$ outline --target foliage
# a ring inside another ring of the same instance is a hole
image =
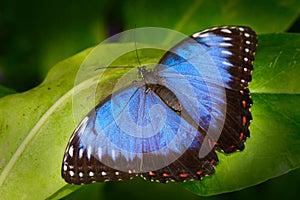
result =
[[[300,34],[276,34],[272,32],[283,32],[293,23],[299,12],[300,4],[295,1],[256,1],[227,1],[194,1],[182,4],[182,1],[172,1],[172,10],[168,7],[171,2],[165,1],[153,2],[141,1],[137,2],[123,1],[122,5],[123,17],[125,28],[134,28],[134,23],[140,26],[161,26],[178,30],[188,34],[216,25],[228,24],[249,25],[259,34],[259,45],[254,65],[253,80],[250,85],[254,103],[252,110],[254,120],[251,124],[251,137],[247,142],[245,150],[227,156],[218,152],[220,162],[216,169],[216,173],[200,182],[189,182],[182,184],[161,184],[145,182],[139,178],[118,183],[101,183],[85,186],[73,194],[78,198],[91,194],[90,198],[97,196],[101,198],[118,197],[113,191],[132,191],[138,195],[130,194],[132,198],[147,196],[143,192],[162,194],[161,198],[167,198],[166,193],[174,198],[179,197],[193,199],[198,197],[181,188],[186,188],[195,194],[206,196],[235,191],[261,183],[300,167],[300,137],[298,133],[300,126],[300,110],[298,105],[300,101],[299,83],[300,65]],[[72,98],[77,71],[85,57],[91,52],[90,48],[55,65],[48,73],[44,81],[36,87],[23,93],[17,93],[5,87],[0,87],[0,121],[0,193],[1,199],[58,199],[81,187],[68,185],[63,181],[60,175],[62,157],[67,143],[72,132],[76,126],[72,114]],[[149,53],[141,51],[141,60],[145,63],[154,59],[159,60],[162,52]],[[136,65],[136,56],[129,53],[118,61],[122,65]],[[103,95],[100,99],[105,95],[105,88],[110,86],[117,77],[109,72],[103,82]],[[81,86],[87,88],[99,79],[95,78]],[[83,116],[91,107],[83,107],[81,115]],[[94,32],[85,36],[89,38],[95,38]],[[59,49],[64,43],[58,43],[56,47],[51,49]],[[90,100],[86,97],[82,97],[82,104]],[[66,198],[73,199],[73,195]],[[176,10],[174,5],[178,5]]]

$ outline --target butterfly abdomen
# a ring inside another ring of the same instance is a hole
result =
[[[157,94],[166,105],[171,108],[177,112],[181,112],[182,111],[182,107],[178,99],[174,93],[170,90],[164,86],[157,84],[149,84],[148,87]]]

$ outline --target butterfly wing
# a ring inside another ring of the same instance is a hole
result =
[[[222,150],[227,153],[244,148],[244,142],[250,134],[248,129],[251,118],[250,107],[252,103],[247,86],[251,79],[252,63],[256,45],[256,34],[248,27],[219,27],[194,34],[188,39],[181,42],[164,55],[155,71],[159,78],[160,84],[172,91],[183,106],[186,112],[199,127],[192,126],[186,119],[166,105],[162,98],[147,86],[142,84],[138,85],[134,84],[127,88],[115,93],[104,100],[85,117],[73,134],[67,147],[64,158],[62,169],[62,176],[67,182],[77,184],[88,183],[99,181],[128,179],[140,174],[146,179],[163,182],[172,180],[179,181],[200,179],[204,176],[214,173],[214,166],[219,162],[212,143],[205,154],[199,154],[200,150],[206,141],[204,137],[206,133],[214,133],[221,132],[220,137],[206,140],[210,143],[214,142]]]
[[[190,167],[186,164],[198,165],[194,168],[200,173],[198,179],[204,175],[212,173],[213,167],[213,163],[209,163],[208,159],[199,159],[196,154],[191,155],[191,151],[195,151],[200,148],[201,144],[202,136],[195,127],[192,126],[178,115],[162,101],[158,95],[144,85],[135,83],[129,87],[115,93],[104,100],[84,118],[73,134],[67,147],[64,157],[62,169],[62,177],[69,183],[79,184],[95,182],[100,182],[108,180],[118,180],[131,178],[138,174],[143,173],[145,178],[165,182],[181,175],[184,171],[176,169],[180,166],[181,169]],[[214,159],[217,160],[215,152],[213,150],[210,155],[210,160]],[[178,167],[172,170],[170,164]],[[155,176],[146,176],[151,174],[155,171]],[[164,173],[168,173],[168,177],[164,177]],[[161,169],[165,171],[156,171]],[[183,177],[181,181],[187,178]]]
[[[250,136],[249,129],[249,125],[252,118],[250,111],[252,103],[247,86],[251,79],[251,75],[253,68],[253,63],[257,42],[257,37],[254,31],[247,27],[226,26],[209,29],[195,34],[179,43],[167,52],[160,61],[160,65],[155,69],[163,84],[172,91],[178,98],[186,110],[205,132],[209,133],[208,143],[214,143],[223,151],[227,153],[243,149],[246,138]]]

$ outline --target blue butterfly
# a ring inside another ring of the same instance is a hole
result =
[[[67,146],[62,165],[62,176],[66,182],[74,184],[83,184],[113,180],[120,180],[129,179],[139,175],[148,180],[162,182],[174,181],[181,182],[188,180],[199,180],[205,176],[213,174],[218,163],[216,149],[228,154],[238,150],[243,150],[246,138],[250,137],[249,126],[252,118],[250,110],[252,102],[248,88],[253,68],[253,62],[257,44],[257,37],[254,31],[249,27],[229,26],[210,28],[194,34],[177,44],[166,53],[152,71],[148,70],[144,66],[137,68],[142,79],[114,92],[98,104],[81,122],[74,132]]]

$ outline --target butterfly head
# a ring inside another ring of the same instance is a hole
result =
[[[147,70],[146,66],[140,66],[142,67],[138,67],[139,73],[142,79],[146,85],[151,84],[157,84],[159,79],[159,78],[156,73],[153,72],[155,71]]]
[[[147,74],[148,70],[147,70],[146,66],[140,66],[142,67],[138,67],[138,70],[141,77],[142,78],[144,79],[146,74]]]

